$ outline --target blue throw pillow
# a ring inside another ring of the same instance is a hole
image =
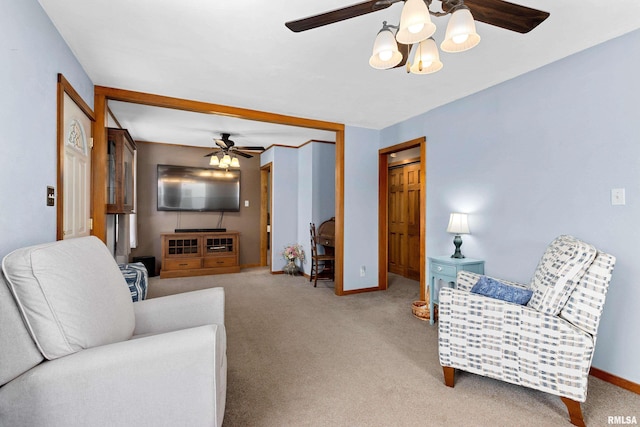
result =
[[[508,285],[486,276],[481,276],[477,283],[472,287],[471,292],[493,298],[517,304],[526,305],[529,301],[533,292],[530,290]]]

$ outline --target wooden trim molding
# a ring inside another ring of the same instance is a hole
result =
[[[335,216],[336,220],[335,231],[335,295],[343,295],[344,217],[344,142],[345,124],[316,120],[223,105],[126,90],[101,86],[94,86],[94,92],[95,96],[94,100],[96,116],[94,142],[94,165],[104,165],[94,169],[93,195],[94,211],[94,234],[106,242],[106,181],[107,177],[106,170],[107,166],[106,157],[106,128],[108,109],[107,104],[108,100],[120,101],[208,114],[221,115],[250,120],[330,131],[336,132],[336,179]],[[95,152],[100,152],[100,157],[96,156]]]
[[[640,394],[640,384],[635,383],[625,379],[609,373],[594,367],[591,367],[589,374],[604,381],[630,391],[637,394]]]

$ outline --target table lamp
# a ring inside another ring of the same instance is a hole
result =
[[[467,218],[467,214],[461,213],[451,213],[450,216],[449,223],[447,228],[447,232],[455,234],[454,240],[453,240],[455,247],[455,251],[451,258],[465,258],[460,249],[462,242],[461,234],[470,234]]]

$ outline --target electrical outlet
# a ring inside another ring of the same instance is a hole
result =
[[[249,200],[245,200],[244,202],[244,206],[247,207],[249,207]]]
[[[363,266],[361,266],[360,271],[360,277],[365,277],[366,275],[366,268],[363,264]]]

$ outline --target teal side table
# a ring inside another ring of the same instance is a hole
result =
[[[449,256],[439,256],[435,257],[429,257],[429,298],[430,324],[434,324],[434,305],[439,303],[438,296],[440,286],[436,287],[441,279],[446,286],[455,288],[456,284],[456,276],[459,271],[467,271],[480,274],[484,274],[484,261],[470,258],[452,258]]]

